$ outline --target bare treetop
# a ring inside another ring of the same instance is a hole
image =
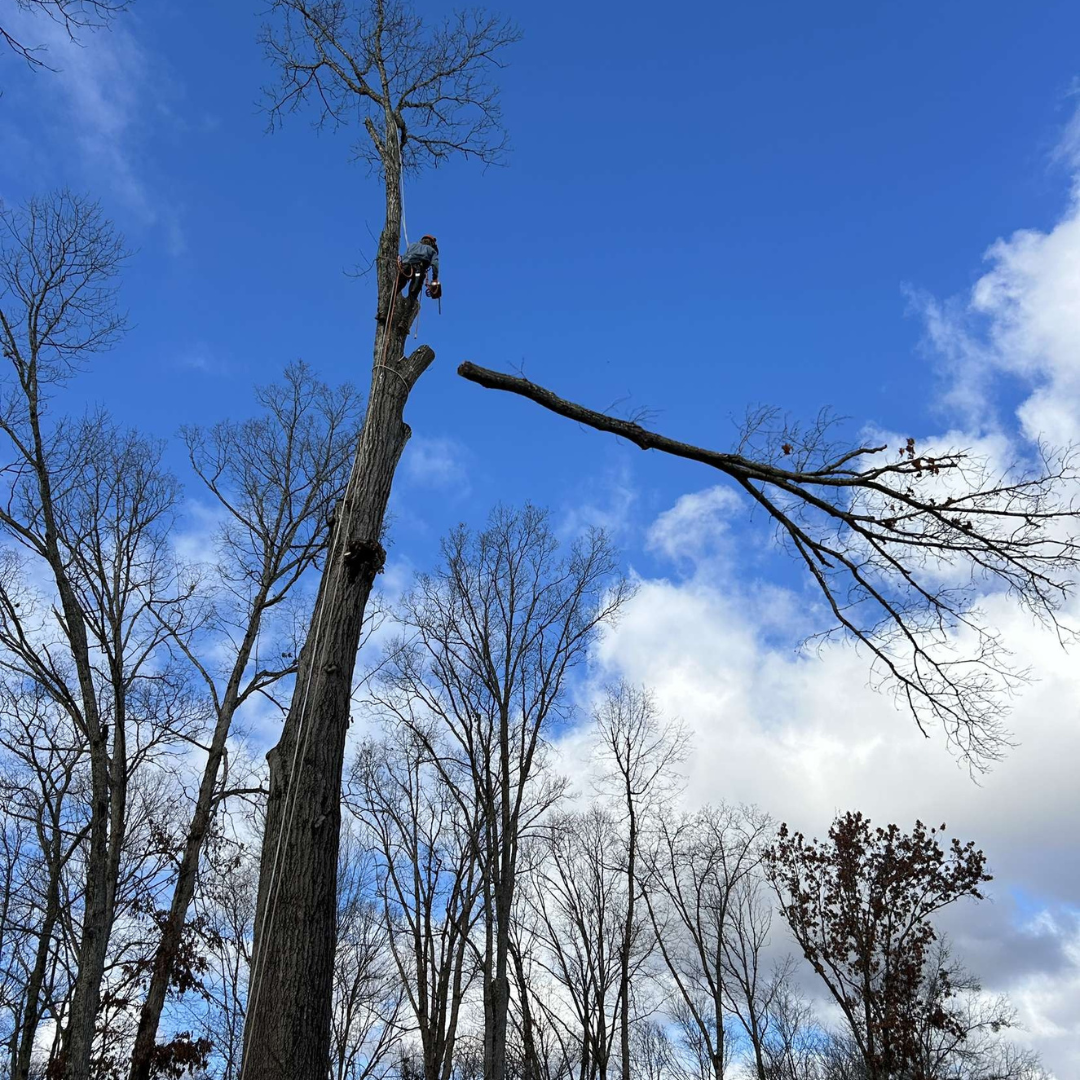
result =
[[[116,307],[117,275],[126,255],[122,239],[102,215],[99,204],[65,190],[29,200],[22,209],[0,212],[0,350],[13,365],[21,386],[33,379],[43,383],[54,382],[71,374],[83,356],[110,348],[125,329],[126,318]]]
[[[643,450],[653,449],[710,466],[730,477],[773,522],[782,545],[804,563],[835,624],[816,637],[846,636],[871,651],[876,679],[890,684],[924,731],[936,720],[966,761],[979,768],[998,758],[1009,737],[1002,723],[1002,698],[1024,678],[1013,668],[996,628],[980,613],[979,602],[987,591],[1004,588],[1022,607],[1064,639],[1075,633],[1059,620],[1063,604],[1073,594],[1080,553],[1078,486],[1080,461],[1074,449],[1054,453],[1040,447],[1033,461],[1002,468],[963,449],[922,450],[909,438],[896,445],[837,446],[828,439],[828,422],[817,423],[806,433],[787,428],[770,434],[768,414],[752,417],[738,451],[730,454],[694,446],[563,399],[528,380],[464,363],[458,374],[484,387],[515,393],[567,418],[626,439]]]
[[[521,37],[513,23],[478,9],[451,14],[440,27],[428,28],[410,6],[397,0],[274,0],[271,7],[278,19],[265,27],[260,38],[281,76],[277,85],[268,90],[272,125],[311,98],[319,109],[318,124],[362,122],[372,141],[358,143],[356,155],[379,165],[387,160],[386,131],[396,130],[404,170],[439,163],[458,153],[494,164],[506,148],[497,89],[489,74],[502,66],[501,51]]]

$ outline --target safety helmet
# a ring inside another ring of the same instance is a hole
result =
[[[437,247],[437,241],[435,237],[429,234],[424,234],[426,235],[422,236],[420,242],[428,244],[433,247]]]

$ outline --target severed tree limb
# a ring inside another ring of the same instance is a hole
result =
[[[805,565],[835,624],[815,638],[845,635],[871,652],[876,682],[888,682],[926,735],[928,720],[936,720],[971,768],[982,769],[999,757],[1009,741],[1003,722],[1003,696],[1023,682],[1026,673],[1013,669],[996,629],[981,616],[977,605],[988,590],[1004,588],[1018,603],[1065,640],[1074,634],[1060,622],[1060,610],[1073,593],[1080,557],[1078,493],[1080,474],[1076,450],[1052,453],[1041,447],[1034,466],[995,469],[989,462],[958,449],[939,454],[916,453],[914,439],[907,439],[890,459],[885,444],[836,448],[824,441],[825,421],[806,435],[790,435],[760,458],[698,447],[572,402],[529,380],[463,362],[457,373],[484,388],[514,393],[568,419],[623,438],[644,450],[652,449],[713,467],[733,480],[774,523],[780,544]]]

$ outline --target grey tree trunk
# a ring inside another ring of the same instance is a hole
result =
[[[114,885],[109,882],[111,781],[107,731],[100,718],[85,616],[69,579],[60,546],[53,501],[52,485],[39,420],[39,400],[36,387],[28,394],[44,535],[44,549],[57,587],[81,697],[81,722],[88,740],[91,769],[90,825],[83,916],[78,953],[78,966],[63,1050],[65,1080],[89,1080],[91,1054],[111,924]]]
[[[411,389],[433,360],[433,350],[423,345],[407,357],[402,355],[417,308],[416,296],[396,297],[398,243],[400,234],[400,168],[384,168],[388,211],[378,253],[379,290],[378,319],[369,402],[346,497],[338,515],[307,641],[302,651],[291,707],[278,745],[269,753],[270,789],[262,851],[251,981],[244,1037],[243,1080],[297,1080],[324,1076],[330,1059],[332,990],[337,914],[337,868],[340,832],[340,791],[353,675],[366,605],[375,578],[383,566],[385,554],[380,541],[394,473],[411,431],[402,416]],[[387,146],[394,161],[401,161],[397,146]]]
[[[627,911],[620,951],[620,1032],[621,1074],[622,1080],[631,1080],[630,1047],[630,972],[635,910],[635,896],[637,885],[637,871],[636,864],[638,837],[637,832],[637,815],[633,790],[628,776],[625,787],[628,816]]]
[[[31,971],[24,996],[25,1011],[21,1019],[22,1028],[12,1066],[12,1080],[29,1080],[33,1053],[41,1011],[41,995],[48,967],[53,934],[60,910],[60,879],[62,868],[60,822],[55,819],[51,823],[53,827],[53,837],[49,851],[49,875],[46,890],[45,914],[39,934],[34,966]]]
[[[139,1021],[132,1057],[130,1080],[149,1080],[157,1032],[176,960],[182,941],[183,930],[194,894],[201,852],[213,817],[213,797],[237,701],[242,668],[238,661],[226,692],[225,705],[219,712],[177,875],[169,913],[155,957],[147,994],[140,1012]],[[244,663],[251,650],[246,639],[241,652]],[[248,635],[254,641],[254,633]]]

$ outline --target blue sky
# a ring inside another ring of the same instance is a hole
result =
[[[773,403],[807,419],[825,405],[863,425],[905,435],[946,433],[999,454],[1048,431],[1064,442],[1080,434],[1080,7],[1063,1],[860,4],[550,3],[504,7],[525,31],[503,75],[505,117],[515,149],[502,169],[455,163],[407,185],[409,232],[439,235],[445,288],[442,317],[425,307],[418,332],[438,353],[408,405],[414,434],[395,487],[390,571],[401,581],[430,562],[438,537],[459,520],[479,523],[497,500],[547,504],[566,533],[590,523],[608,525],[643,583],[638,602],[596,659],[602,671],[651,683],[665,709],[692,727],[698,748],[687,784],[690,797],[751,799],[811,831],[853,805],[880,819],[945,819],[988,849],[1001,898],[955,928],[972,959],[1013,995],[1036,1043],[1062,1078],[1080,1074],[1080,842],[1059,824],[1080,814],[1072,762],[1080,758],[1078,665],[997,598],[989,610],[1039,679],[1015,708],[1019,748],[976,789],[938,741],[924,742],[885,697],[867,691],[865,660],[846,650],[795,658],[782,632],[804,613],[799,575],[767,550],[708,470],[639,451],[457,378],[460,361],[512,369],[592,407],[649,408],[666,434],[725,449],[747,405]],[[170,439],[178,426],[246,414],[252,387],[302,357],[329,380],[367,385],[374,311],[371,282],[345,273],[371,256],[382,217],[379,184],[349,159],[350,132],[314,132],[305,113],[268,135],[259,90],[272,79],[257,43],[258,5],[191,0],[138,0],[112,31],[71,49],[48,23],[19,23],[25,37],[50,41],[57,73],[31,72],[0,54],[0,195],[7,204],[63,183],[98,196],[135,249],[122,288],[133,331],[66,391],[67,406],[104,402],[119,419]]]
[[[408,185],[406,217],[413,230],[439,234],[447,291],[441,319],[426,309],[419,328],[439,358],[409,407],[414,430],[470,473],[467,498],[460,483],[401,485],[397,512],[436,534],[458,517],[473,519],[497,499],[597,503],[612,475],[632,476],[644,515],[709,479],[581,432],[522,403],[481,392],[453,375],[462,358],[497,367],[521,365],[532,378],[601,408],[618,399],[657,410],[663,428],[692,440],[725,447],[746,404],[769,402],[808,416],[825,404],[854,419],[912,432],[937,423],[935,372],[919,349],[924,327],[910,315],[906,287],[946,297],[970,287],[986,244],[1018,223],[1046,224],[1060,206],[1067,176],[1049,158],[1070,107],[1080,14],[1069,4],[755,5],[685,4],[665,20],[653,5],[550,3],[510,11],[526,32],[504,75],[504,108],[514,147],[506,168],[483,171],[459,162]],[[255,39],[260,20],[253,6],[140,2],[111,36],[111,64],[100,61],[101,34],[74,62],[104,68],[101,88],[68,90],[49,72],[28,73],[4,57],[0,131],[12,152],[0,155],[0,193],[15,202],[33,188],[63,183],[97,194],[136,248],[123,289],[136,328],[80,385],[78,390],[158,433],[248,409],[248,387],[301,356],[332,380],[365,382],[372,307],[370,283],[344,274],[371,253],[381,206],[376,183],[349,158],[349,133],[313,133],[304,114],[268,136],[259,91],[271,78]],[[71,75],[70,53],[54,47],[55,62]]]

